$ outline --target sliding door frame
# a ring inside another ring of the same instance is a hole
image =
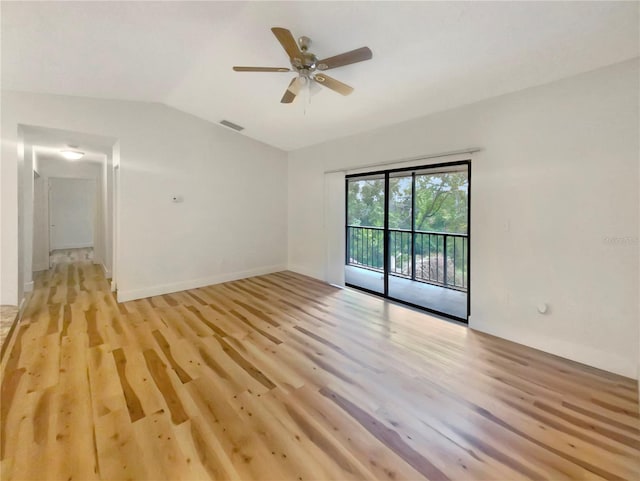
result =
[[[384,282],[384,293],[347,283],[345,285],[389,300],[460,322],[467,324],[471,313],[471,190],[471,159],[457,161],[437,163],[417,166],[366,172],[346,175],[345,180],[345,265],[348,265],[348,233],[349,221],[348,217],[349,181],[356,178],[377,175],[383,175],[385,184],[384,191],[384,213],[383,244],[384,266],[383,278]],[[389,246],[389,184],[390,174],[405,172],[412,172],[412,201],[411,224],[412,240],[411,244],[412,266],[412,278],[415,282],[415,259],[415,171],[466,165],[468,178],[467,207],[467,305],[467,318],[462,318],[443,312],[389,296],[389,273],[390,269]]]

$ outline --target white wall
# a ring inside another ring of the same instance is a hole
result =
[[[100,202],[101,210],[99,217],[100,221],[98,238],[101,243],[101,247],[98,260],[102,265],[106,278],[112,278],[113,241],[114,236],[113,233],[113,154],[109,154],[106,158],[102,165],[102,171],[99,186],[99,190],[101,198]]]
[[[33,223],[33,246],[32,271],[35,272],[45,270],[49,268],[49,244],[48,239],[49,233],[48,224],[48,179],[38,175],[34,180]]]
[[[35,153],[31,145],[23,141],[23,149],[24,155],[22,171],[22,180],[24,188],[21,192],[22,202],[22,226],[20,230],[22,240],[22,275],[23,279],[21,283],[24,292],[30,292],[33,288],[32,263],[33,245],[33,215],[34,161]]]
[[[16,234],[18,259],[17,260],[17,270],[11,278],[14,283],[17,277],[17,285],[14,290],[18,297],[11,302],[1,303],[23,306],[25,290],[25,244],[24,240],[25,230],[25,225],[24,214],[25,210],[24,193],[25,175],[30,175],[26,159],[30,158],[29,149],[25,149],[24,134],[22,129],[19,125],[17,128],[17,137],[15,140],[15,146],[17,153],[17,186],[16,191],[18,212]],[[3,276],[6,270],[10,272],[12,266],[8,263],[3,262]],[[3,189],[3,194],[5,190],[13,194],[12,189]],[[3,230],[8,229],[3,223]],[[3,147],[6,142],[2,142]],[[2,254],[6,251],[3,249]]]
[[[0,267],[0,304],[17,304],[19,296],[18,289],[19,284],[18,277],[18,181],[19,176],[17,159],[12,161],[6,161],[5,153],[10,152],[14,159],[17,155],[18,151],[17,137],[6,147],[3,143],[0,159]]]
[[[96,223],[96,184],[94,180],[77,179],[49,178],[50,196],[49,208],[50,214],[50,250],[94,247],[94,227]]]
[[[471,327],[626,376],[637,377],[638,343],[638,213],[639,98],[638,91],[639,61],[635,60],[545,85],[381,129],[289,153],[289,268],[324,280],[326,274],[327,240],[321,220],[343,224],[341,211],[326,215],[324,171],[341,168],[350,169],[366,164],[477,147],[484,149],[473,155],[471,205]],[[549,302],[550,312],[541,316],[536,309],[538,302]]]
[[[286,265],[287,239],[286,226],[287,166],[286,153],[221,127],[158,104],[93,99],[2,91],[2,278],[1,303],[14,303],[19,299],[16,284],[19,260],[17,226],[18,124],[26,124],[108,136],[119,140],[118,224],[114,227],[117,239],[116,279],[119,299],[125,300],[283,269]],[[183,195],[183,203],[171,203],[173,194]]]

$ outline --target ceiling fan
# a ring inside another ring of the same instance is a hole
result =
[[[353,88],[323,73],[326,70],[372,59],[372,52],[367,46],[320,60],[312,53],[307,50],[312,42],[310,38],[303,36],[296,41],[290,31],[284,28],[272,27],[272,31],[288,55],[290,60],[291,68],[285,67],[256,67],[234,66],[233,70],[239,72],[296,72],[298,76],[292,79],[282,98],[280,103],[292,103],[303,87],[314,82],[344,95],[348,95],[352,92]]]

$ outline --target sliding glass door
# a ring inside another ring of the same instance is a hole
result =
[[[373,176],[363,176],[349,180],[347,184],[347,250],[345,274],[347,283],[351,282],[360,287],[376,293],[384,294],[384,234],[385,212],[385,175],[375,175]]]
[[[386,297],[465,321],[468,316],[469,256],[469,199],[470,163],[466,161],[418,168],[394,170],[347,177],[347,213],[346,240],[347,250],[345,272],[347,285],[380,294]]]

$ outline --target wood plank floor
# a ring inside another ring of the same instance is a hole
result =
[[[117,305],[99,269],[88,262],[62,264],[38,277],[34,294],[3,358],[0,418],[2,480],[181,479],[303,480],[318,479],[437,480],[458,479],[639,479],[640,429],[636,383],[421,314],[357,292],[337,289],[289,271]]]

